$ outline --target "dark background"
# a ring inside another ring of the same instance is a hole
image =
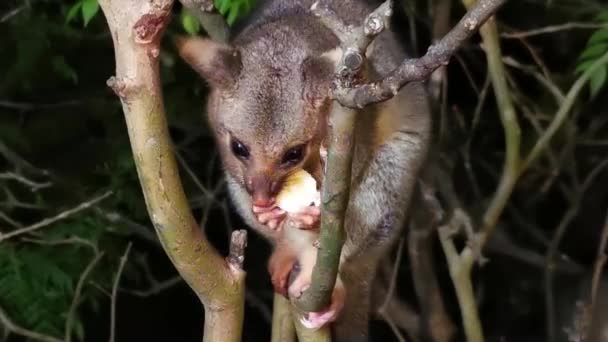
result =
[[[79,242],[45,243],[79,237],[105,253],[84,287],[75,325],[78,338],[87,341],[107,341],[110,329],[110,299],[108,295],[127,244],[132,243],[117,300],[117,341],[201,341],[203,309],[190,288],[178,280],[154,294],[133,293],[153,289],[176,276],[175,270],[160,247],[149,222],[134,167],[120,103],[104,83],[114,70],[113,46],[101,10],[85,26],[80,12],[66,24],[73,2],[56,0],[6,1],[0,3],[0,197],[0,232],[4,233],[55,215],[110,189],[114,194],[93,207],[26,236],[0,242],[0,306],[12,320],[25,328],[60,337],[78,279],[95,254],[91,247]],[[578,193],[586,176],[608,156],[606,93],[602,89],[593,98],[586,88],[579,96],[573,111],[550,147],[559,158],[556,166],[543,158],[518,183],[499,224],[498,236],[505,237],[513,244],[491,243],[485,255],[490,261],[473,275],[487,341],[545,341],[544,256],[553,234],[568,210],[575,211],[559,249],[566,272],[558,269],[555,282],[556,314],[560,327],[570,323],[575,300],[584,299],[583,290],[595,259],[608,204],[607,172],[601,169],[585,193]],[[465,209],[474,217],[480,216],[495,190],[504,154],[503,133],[491,88],[477,120],[474,113],[487,72],[484,54],[476,37],[461,49],[448,68],[447,96],[442,104],[434,101],[435,121],[433,159],[443,166]],[[165,39],[160,59],[165,105],[173,140],[181,160],[182,179],[196,218],[202,221],[210,241],[225,254],[230,230],[246,227],[231,208],[221,181],[220,165],[203,114],[206,86],[177,56],[169,39]],[[503,54],[537,70],[543,65],[561,90],[567,90],[576,78],[575,70],[588,39],[599,28],[583,28],[557,31],[525,39],[501,39]],[[510,1],[497,17],[502,33],[572,22],[603,22],[595,17],[606,12],[606,5],[598,0]],[[247,295],[244,341],[269,340],[272,293],[265,264],[271,249],[258,235],[250,234],[246,253]],[[532,116],[545,128],[557,108],[548,94],[531,76],[515,68],[508,68],[511,88],[522,127],[522,149],[527,151],[538,136],[528,118]],[[395,27],[413,55],[423,53],[431,40],[434,18],[426,1],[398,3],[403,11],[395,17]],[[456,325],[461,319],[439,244],[435,243],[437,267],[448,309]],[[397,290],[402,300],[417,308],[406,252],[399,268]],[[165,38],[192,28],[176,3],[173,20]],[[372,341],[396,341],[387,323],[375,320],[372,324]],[[451,27],[465,12],[460,2],[452,2]],[[14,177],[15,173],[42,185],[35,187]],[[471,162],[472,178],[465,164],[467,153]],[[239,9],[239,17],[247,17],[244,7]],[[520,256],[533,255],[539,263]],[[10,334],[9,341],[23,340]],[[187,170],[197,176],[198,186]]]

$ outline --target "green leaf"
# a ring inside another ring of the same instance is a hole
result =
[[[590,46],[589,46],[585,49],[579,58],[579,60],[583,60],[587,59],[596,58],[608,51],[608,43],[602,43]]]
[[[594,18],[599,21],[608,22],[608,10],[603,10]]]
[[[238,3],[236,3],[233,8],[231,8],[230,12],[226,20],[229,26],[232,26],[238,17],[239,15],[240,4]]]
[[[183,27],[186,32],[192,36],[196,35],[200,30],[200,24],[197,18],[192,15],[187,9],[183,8],[182,7],[181,16],[181,22]]]
[[[74,20],[74,19],[78,13],[82,6],[82,1],[79,1],[77,2],[71,6],[66,15],[65,23],[67,24]]]
[[[587,44],[589,46],[608,41],[608,29],[601,29],[597,31],[590,37],[590,38]]]
[[[84,22],[84,26],[86,27],[92,18],[96,15],[99,10],[99,4],[97,0],[82,0],[82,14]]]
[[[608,66],[604,66],[598,70],[594,73],[592,75],[589,82],[591,94],[591,97],[595,97],[603,87],[605,85],[608,73]]]
[[[230,1],[231,0],[215,0],[214,4],[215,4],[216,9],[218,10],[220,14],[224,16],[229,10],[231,6]]]
[[[581,63],[577,65],[575,70],[575,74],[581,74],[585,72],[595,61],[596,60],[588,60],[586,61]]]

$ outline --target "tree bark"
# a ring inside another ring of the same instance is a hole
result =
[[[205,307],[205,320],[204,341],[240,341],[241,337],[244,309],[244,272],[241,267],[245,236],[241,232],[233,235],[233,252],[228,260],[222,257],[208,241],[192,215],[182,186],[174,156],[163,105],[158,62],[162,34],[169,19],[173,0],[140,1],[136,0],[99,0],[113,37],[116,62],[116,76],[109,78],[108,84],[120,98],[125,116],[131,145],[138,174],[146,202],[148,213],[163,247],[179,273],[195,292]]]

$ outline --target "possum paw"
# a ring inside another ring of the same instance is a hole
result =
[[[268,268],[269,272],[271,276],[271,279],[275,292],[287,297],[287,285],[290,273],[294,267],[297,262],[297,258],[291,254],[285,253],[281,251],[276,251],[271,257]]]
[[[336,287],[332,295],[332,300],[331,305],[327,309],[317,312],[312,312],[308,313],[307,317],[303,317],[299,320],[304,326],[310,329],[318,329],[324,326],[329,323],[336,321],[340,314],[344,305],[344,289],[341,287]]]

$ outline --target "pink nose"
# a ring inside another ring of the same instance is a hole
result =
[[[265,196],[258,196],[254,195],[253,198],[253,205],[260,207],[269,207],[272,203],[271,199],[269,197]]]

